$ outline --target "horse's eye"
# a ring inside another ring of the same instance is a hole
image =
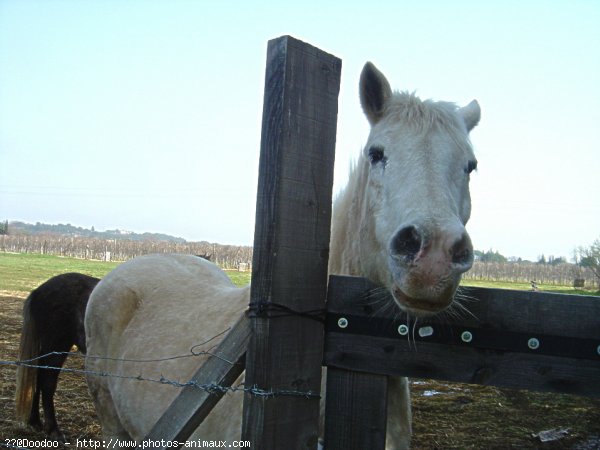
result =
[[[384,148],[380,146],[372,146],[369,150],[369,157],[371,164],[375,165],[376,164],[380,162],[386,163],[385,162],[387,159],[384,152]]]
[[[475,160],[469,160],[465,169],[465,173],[469,174],[475,170],[477,169],[477,161]]]

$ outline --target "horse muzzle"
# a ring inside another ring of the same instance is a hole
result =
[[[417,315],[428,315],[443,311],[451,304],[463,273],[472,268],[473,258],[473,249],[470,238],[463,225],[430,230],[426,227],[415,224],[401,226],[391,240],[389,247],[389,267],[392,278],[390,290],[396,302],[402,309]]]
[[[419,317],[431,315],[441,312],[451,305],[458,283],[448,285],[440,292],[436,294],[417,292],[418,297],[409,295],[401,288],[394,283],[391,292],[395,302],[402,310]]]

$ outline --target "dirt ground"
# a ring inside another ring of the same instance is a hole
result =
[[[419,380],[412,380],[413,412],[413,449],[564,449],[585,450],[600,449],[600,399],[591,399],[573,396],[531,392]],[[90,440],[99,441],[101,437],[100,429],[83,375],[63,373],[60,378],[55,400],[59,424],[71,444],[68,448],[76,448],[76,441]],[[0,447],[11,443],[10,439],[23,438],[40,441],[45,438],[44,434],[29,430],[14,421],[15,365],[0,365]],[[20,335],[22,303],[24,298],[22,293],[0,291],[0,361],[16,361]],[[567,429],[569,434],[555,441],[543,443],[534,434],[551,429]],[[83,369],[83,359],[70,357],[65,367]]]

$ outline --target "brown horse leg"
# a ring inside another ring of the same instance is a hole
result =
[[[43,428],[40,417],[39,411],[40,393],[40,388],[36,385],[35,391],[33,395],[32,400],[31,409],[28,421],[27,420],[28,425],[37,431],[41,431]]]
[[[40,369],[38,373],[38,388],[41,392],[42,396],[42,402],[44,410],[44,431],[52,438],[60,442],[66,442],[64,437],[57,424],[54,403],[54,397],[58,381],[60,371],[55,369]],[[51,355],[46,358],[44,365],[61,368],[66,360],[66,355]]]

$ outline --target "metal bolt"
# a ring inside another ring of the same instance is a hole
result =
[[[434,329],[430,326],[424,326],[426,327],[421,327],[418,332],[420,337],[427,337],[433,335],[434,331]]]
[[[472,333],[468,331],[464,331],[461,335],[461,339],[463,342],[468,343],[472,341],[473,337]]]
[[[403,336],[407,335],[409,331],[409,327],[407,325],[403,324],[401,324],[398,328],[398,333]]]
[[[346,318],[342,317],[343,318],[338,319],[338,326],[343,329],[344,327],[345,329],[348,325],[348,320]]]
[[[540,344],[539,340],[536,338],[530,338],[528,341],[528,347],[533,350],[535,350],[539,348]]]

